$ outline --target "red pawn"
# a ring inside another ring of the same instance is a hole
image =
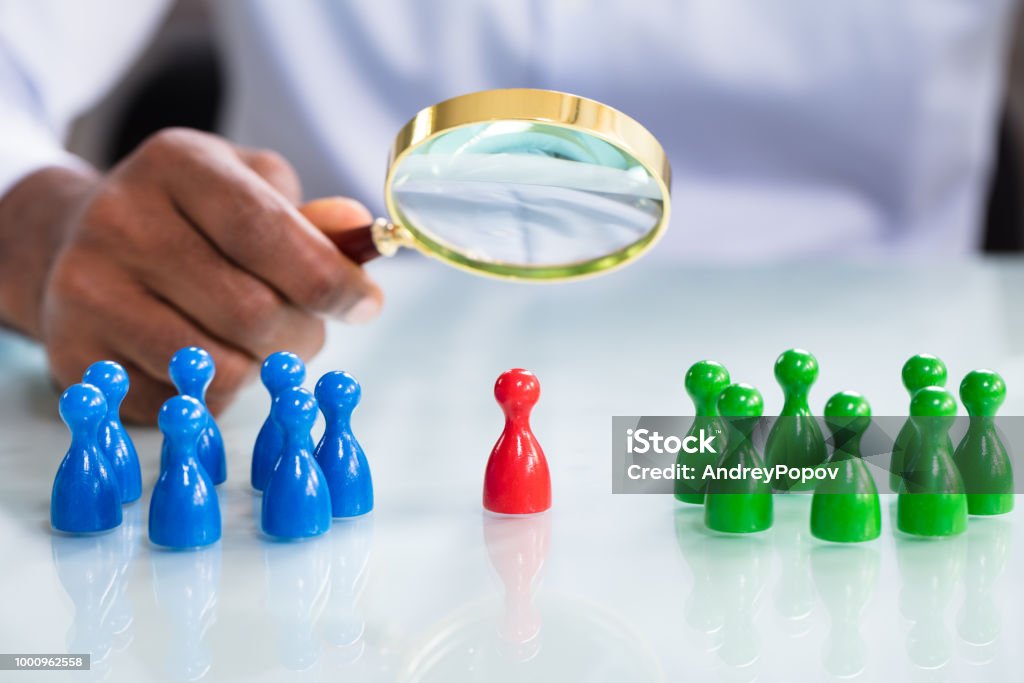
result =
[[[523,369],[513,369],[502,374],[496,382],[494,391],[496,399],[506,416],[505,427],[492,450],[486,467],[483,496],[484,507],[493,512],[505,514],[530,514],[547,510],[551,505],[551,487],[548,466],[542,449],[531,430],[529,422],[530,413],[540,396],[539,382],[531,372]]]

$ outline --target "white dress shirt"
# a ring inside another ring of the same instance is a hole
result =
[[[977,248],[992,163],[1006,53],[1015,8],[1013,0],[643,0],[430,0],[219,0],[211,3],[230,81],[224,133],[241,143],[278,149],[298,168],[308,197],[335,194],[353,195],[380,213],[387,151],[397,130],[421,107],[465,92],[498,87],[538,87],[568,91],[606,102],[641,121],[663,142],[673,167],[673,224],[655,253],[676,258],[735,260],[812,256],[822,253],[963,253]],[[45,165],[74,163],[60,146],[69,121],[104,94],[143,45],[166,8],[163,0],[0,0],[0,194],[28,172]]]

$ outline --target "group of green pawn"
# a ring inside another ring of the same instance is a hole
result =
[[[695,406],[696,417],[687,435],[712,434],[726,447],[718,455],[679,453],[676,463],[695,467],[701,473],[708,464],[718,467],[824,467],[837,469],[836,476],[813,481],[810,527],[813,536],[832,542],[864,542],[877,538],[882,530],[879,492],[861,453],[861,439],[871,423],[871,406],[862,394],[846,390],[835,394],[824,404],[824,422],[832,434],[833,450],[830,456],[824,436],[809,407],[808,394],[818,375],[818,362],[812,354],[799,348],[782,352],[773,369],[785,396],[784,407],[768,435],[763,460],[752,440],[753,432],[764,410],[761,392],[749,384],[733,383],[724,365],[713,361],[699,361],[686,372],[685,387]],[[972,370],[963,380],[958,391],[970,417],[968,432],[955,450],[948,432],[958,411],[954,396],[944,388],[948,372],[942,360],[926,353],[912,356],[902,368],[902,380],[911,398],[908,418],[892,445],[889,487],[898,494],[896,526],[904,533],[927,537],[952,536],[966,531],[969,515],[998,515],[1011,511],[1014,503],[1012,468],[1007,451],[996,430],[994,418],[1006,395],[1005,381],[993,370]],[[728,533],[754,533],[770,528],[773,521],[773,484],[747,476],[741,479],[713,479],[705,482],[676,480],[675,498],[685,503],[704,504],[706,527]],[[776,492],[801,488],[786,481],[774,481]]]

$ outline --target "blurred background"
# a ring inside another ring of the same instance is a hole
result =
[[[204,0],[179,0],[168,14],[155,38],[137,61],[127,77],[96,107],[78,120],[72,131],[69,148],[101,167],[108,167],[130,151],[150,133],[168,126],[184,126],[211,131],[219,131],[227,85],[224,61],[219,51],[210,9]],[[987,252],[1018,252],[1024,250],[1024,171],[1024,54],[1019,11],[1013,11],[1013,23],[995,157],[983,219],[982,249]],[[977,46],[962,45],[961,64],[970,64]],[[870,54],[865,60],[878,58]],[[930,17],[927,10],[920,15]]]

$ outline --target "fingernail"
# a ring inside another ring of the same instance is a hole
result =
[[[377,300],[371,297],[366,297],[360,300],[343,314],[342,320],[350,324],[364,324],[374,319],[379,315],[381,306]]]

